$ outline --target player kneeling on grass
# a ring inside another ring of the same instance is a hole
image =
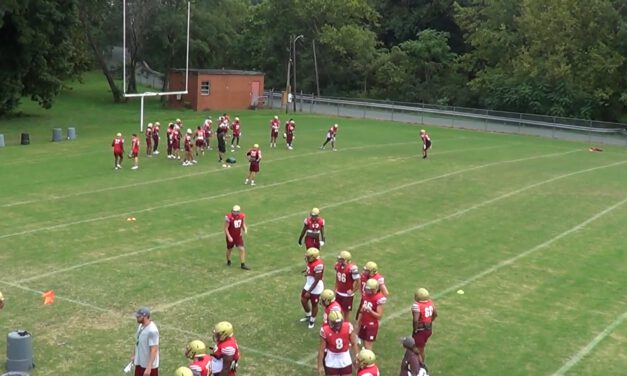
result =
[[[348,376],[352,375],[354,362],[349,351],[352,350],[355,357],[359,350],[357,344],[358,340],[352,324],[348,321],[344,321],[343,315],[338,311],[332,311],[320,331],[320,344],[318,352],[318,359],[317,366],[319,376]]]
[[[386,303],[387,299],[379,290],[379,283],[374,279],[370,279],[366,282],[364,290],[365,292],[359,309],[357,315],[357,326],[359,329],[358,337],[363,340],[363,344],[364,348],[371,350],[378,333],[379,323],[383,315],[384,304]]]
[[[213,332],[213,337],[216,345],[212,354],[211,367],[214,376],[235,376],[239,359],[240,359],[240,354],[237,342],[234,336],[234,330],[232,324],[226,320],[215,325]]]
[[[320,295],[324,289],[323,277],[324,265],[320,257],[319,250],[315,248],[308,248],[305,254],[306,269],[303,271],[306,277],[306,281],[301,293],[301,304],[306,315],[299,321],[308,323],[308,328],[313,329],[318,310],[318,304]]]
[[[246,154],[250,163],[248,175],[244,183],[247,184],[250,182],[251,186],[255,186],[255,180],[256,176],[260,169],[261,153],[260,149],[258,144],[254,144],[253,146]]]
[[[428,376],[428,370],[426,366],[422,360],[415,345],[415,340],[411,337],[401,337],[401,343],[405,349],[405,353],[403,358],[401,362],[400,372],[399,376]]]
[[[376,358],[375,354],[370,350],[366,349],[362,349],[357,355],[357,359],[358,369],[357,376],[381,376],[377,365],[375,364]]]
[[[211,356],[207,354],[207,350],[206,346],[202,341],[198,340],[194,340],[189,343],[186,348],[185,355],[188,359],[192,360],[192,363],[189,367],[193,374],[193,376],[211,376]]]

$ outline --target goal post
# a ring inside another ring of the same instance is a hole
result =
[[[155,92],[133,93],[127,93],[126,78],[127,78],[126,69],[127,64],[126,57],[126,8],[127,10],[126,0],[123,0],[123,49],[122,53],[123,57],[123,96],[126,98],[140,98],[140,132],[143,132],[144,118],[144,105],[145,97],[177,95],[184,95],[188,94],[189,76],[189,62],[190,38],[191,1],[187,1],[187,14],[186,57],[185,80],[185,91]],[[166,76],[169,72],[165,72]]]

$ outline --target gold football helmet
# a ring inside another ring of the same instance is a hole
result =
[[[306,250],[305,256],[308,262],[310,262],[314,260],[319,258],[319,251],[317,248],[313,248],[313,247]]]
[[[318,216],[320,214],[320,210],[317,208],[313,208],[311,211],[311,216]]]
[[[424,288],[418,288],[415,293],[415,300],[418,301],[426,301],[430,299],[430,296],[428,290]]]
[[[204,355],[207,353],[206,345],[201,341],[199,340],[193,340],[187,345],[185,353],[185,356],[190,359],[194,359],[196,357]]]
[[[324,289],[320,296],[320,299],[324,306],[327,306],[335,300],[335,294],[333,290],[329,289]]]
[[[233,336],[234,332],[233,327],[231,323],[226,321],[224,321],[217,324],[216,324],[213,331],[216,341],[223,341]]]
[[[344,319],[343,314],[339,311],[331,311],[328,316],[327,321],[331,328],[337,331],[338,330],[340,329]]]
[[[371,261],[370,261],[366,263],[364,267],[364,270],[368,271],[370,275],[372,275],[376,274],[378,270],[378,266],[375,262]]]
[[[365,285],[365,287],[366,293],[370,292],[372,294],[376,293],[378,291],[379,285],[378,281],[374,279],[370,278],[372,279],[368,279]]]
[[[176,376],[193,376],[193,372],[187,367],[180,367],[178,368],[177,368],[174,374]]]
[[[352,257],[351,253],[347,251],[341,251],[337,257],[338,260],[344,260],[345,263],[347,263],[351,261]]]
[[[357,355],[357,360],[360,368],[362,368],[373,365],[375,363],[376,357],[374,353],[370,350],[366,349],[362,349]]]

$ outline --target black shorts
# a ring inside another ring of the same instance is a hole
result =
[[[430,142],[432,141],[426,141],[424,145],[423,144],[423,149],[426,150],[430,149],[432,143]]]
[[[218,148],[219,152],[224,153],[226,152],[226,146],[225,141],[223,137],[219,137],[218,140]]]

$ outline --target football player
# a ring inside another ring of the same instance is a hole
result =
[[[182,164],[184,166],[190,166],[198,162],[193,158],[192,152],[193,144],[193,132],[191,128],[188,128],[186,134],[184,138],[184,149],[185,153],[184,156],[184,160]]]
[[[276,141],[278,137],[279,133],[280,123],[279,117],[275,115],[271,121],[270,124],[270,128],[271,132],[270,137],[270,147],[272,148],[276,148]]]
[[[357,355],[357,359],[358,369],[357,376],[380,376],[379,370],[376,364],[375,365],[376,358],[375,354],[370,350],[366,349],[362,349]]]
[[[370,279],[366,282],[364,290],[365,292],[362,298],[362,302],[357,313],[357,327],[359,328],[358,337],[363,340],[363,344],[364,348],[371,350],[378,333],[379,323],[383,314],[384,304],[386,303],[387,299],[379,290],[378,282],[374,279]]]
[[[329,315],[327,322],[322,327],[320,331],[320,344],[318,352],[318,360],[317,365],[319,376],[348,376],[352,375],[353,368],[352,366],[354,362],[351,357],[350,350],[352,350],[355,355],[359,352],[356,334],[351,323],[344,321],[342,314],[338,311],[332,311]]]
[[[333,311],[342,312],[342,308],[338,302],[336,301],[336,297],[334,291],[329,289],[322,290],[320,297],[320,303],[323,307],[323,324],[327,322],[329,314]]]
[[[335,124],[331,127],[330,127],[326,135],[326,139],[320,148],[322,150],[324,150],[326,146],[329,142],[331,142],[332,148],[333,151],[337,151],[335,144],[335,141],[337,133],[339,127],[338,124]]]
[[[131,144],[131,152],[129,156],[130,159],[133,159],[134,164],[132,168],[130,168],[134,170],[138,169],[138,159],[140,143],[139,136],[138,138],[137,134],[133,133],[132,135]]]
[[[412,310],[412,314],[413,338],[415,342],[415,347],[418,351],[421,361],[424,362],[425,358],[425,347],[428,340],[432,333],[432,323],[437,317],[437,312],[428,292],[425,288],[418,288],[415,293],[415,301],[411,308]]]
[[[306,269],[303,271],[306,277],[306,281],[301,293],[301,304],[306,315],[299,321],[308,323],[308,328],[313,329],[318,310],[318,304],[320,295],[324,289],[323,276],[324,266],[319,254],[319,250],[315,248],[308,248],[305,254]]]
[[[290,119],[285,125],[285,129],[284,138],[286,138],[286,143],[289,150],[293,150],[293,146],[292,144],[295,137],[294,135],[294,131],[296,127],[294,119]]]
[[[152,123],[148,123],[145,133],[146,149],[146,153],[148,157],[151,157],[153,152],[153,145],[152,147],[153,139],[153,125]]]
[[[240,205],[234,205],[231,212],[226,215],[225,218],[224,230],[226,237],[226,254],[227,266],[231,266],[231,256],[232,250],[236,245],[239,250],[239,254],[241,265],[241,269],[250,270],[250,268],[245,263],[245,258],[246,256],[243,237],[241,232],[243,228],[244,234],[247,234],[247,227],[245,221],[245,214],[241,210]]]
[[[308,249],[313,247],[319,249],[325,244],[325,237],[324,233],[325,221],[320,215],[320,210],[314,207],[311,211],[310,216],[306,218],[300,235],[298,241],[299,246],[302,245],[303,236],[305,239],[305,248]]]
[[[258,144],[254,144],[252,148],[246,153],[250,163],[248,176],[245,181],[245,185],[246,184],[250,183],[251,186],[255,186],[255,180],[256,176],[260,169],[260,162],[262,157],[260,148]]]
[[[241,132],[241,125],[240,121],[238,117],[235,117],[233,122],[231,125],[232,135],[231,144],[231,148],[233,152],[235,148],[235,147],[239,149],[240,147],[239,143]],[[236,141],[236,144],[233,143]]]
[[[430,138],[426,131],[423,128],[420,132],[420,136],[423,143],[422,151],[423,159],[426,159],[428,151],[431,147],[432,143]]]
[[[207,355],[207,350],[205,345],[202,341],[198,340],[194,340],[189,343],[186,348],[185,355],[188,359],[192,360],[192,364],[189,367],[193,374],[193,376],[211,376],[211,356]]]
[[[360,284],[360,275],[358,267],[354,264],[351,263],[352,256],[350,252],[346,251],[341,251],[337,257],[337,261],[334,267],[336,274],[335,292],[337,301],[341,306],[344,317],[349,317],[350,312],[352,309],[355,291],[358,291]]]
[[[206,131],[203,127],[199,126],[198,126],[195,132],[194,139],[195,137],[195,155],[198,156],[200,150],[200,154],[204,156],[206,147],[207,146],[206,135]]]
[[[114,156],[114,167],[116,170],[121,168],[121,164],[123,159],[124,151],[124,140],[122,137],[122,133],[117,133],[115,137],[112,142],[112,149]]]
[[[389,297],[389,293],[385,283],[384,277],[378,272],[378,264],[372,261],[366,263],[360,276],[361,292],[361,298],[359,306],[363,303],[364,290],[366,281],[371,278],[377,280],[380,290],[385,297]]]
[[[232,323],[225,321],[216,324],[213,331],[213,335],[216,345],[212,354],[211,367],[214,376],[235,376],[239,359],[240,359],[240,354],[236,339],[234,337],[234,332]]]

